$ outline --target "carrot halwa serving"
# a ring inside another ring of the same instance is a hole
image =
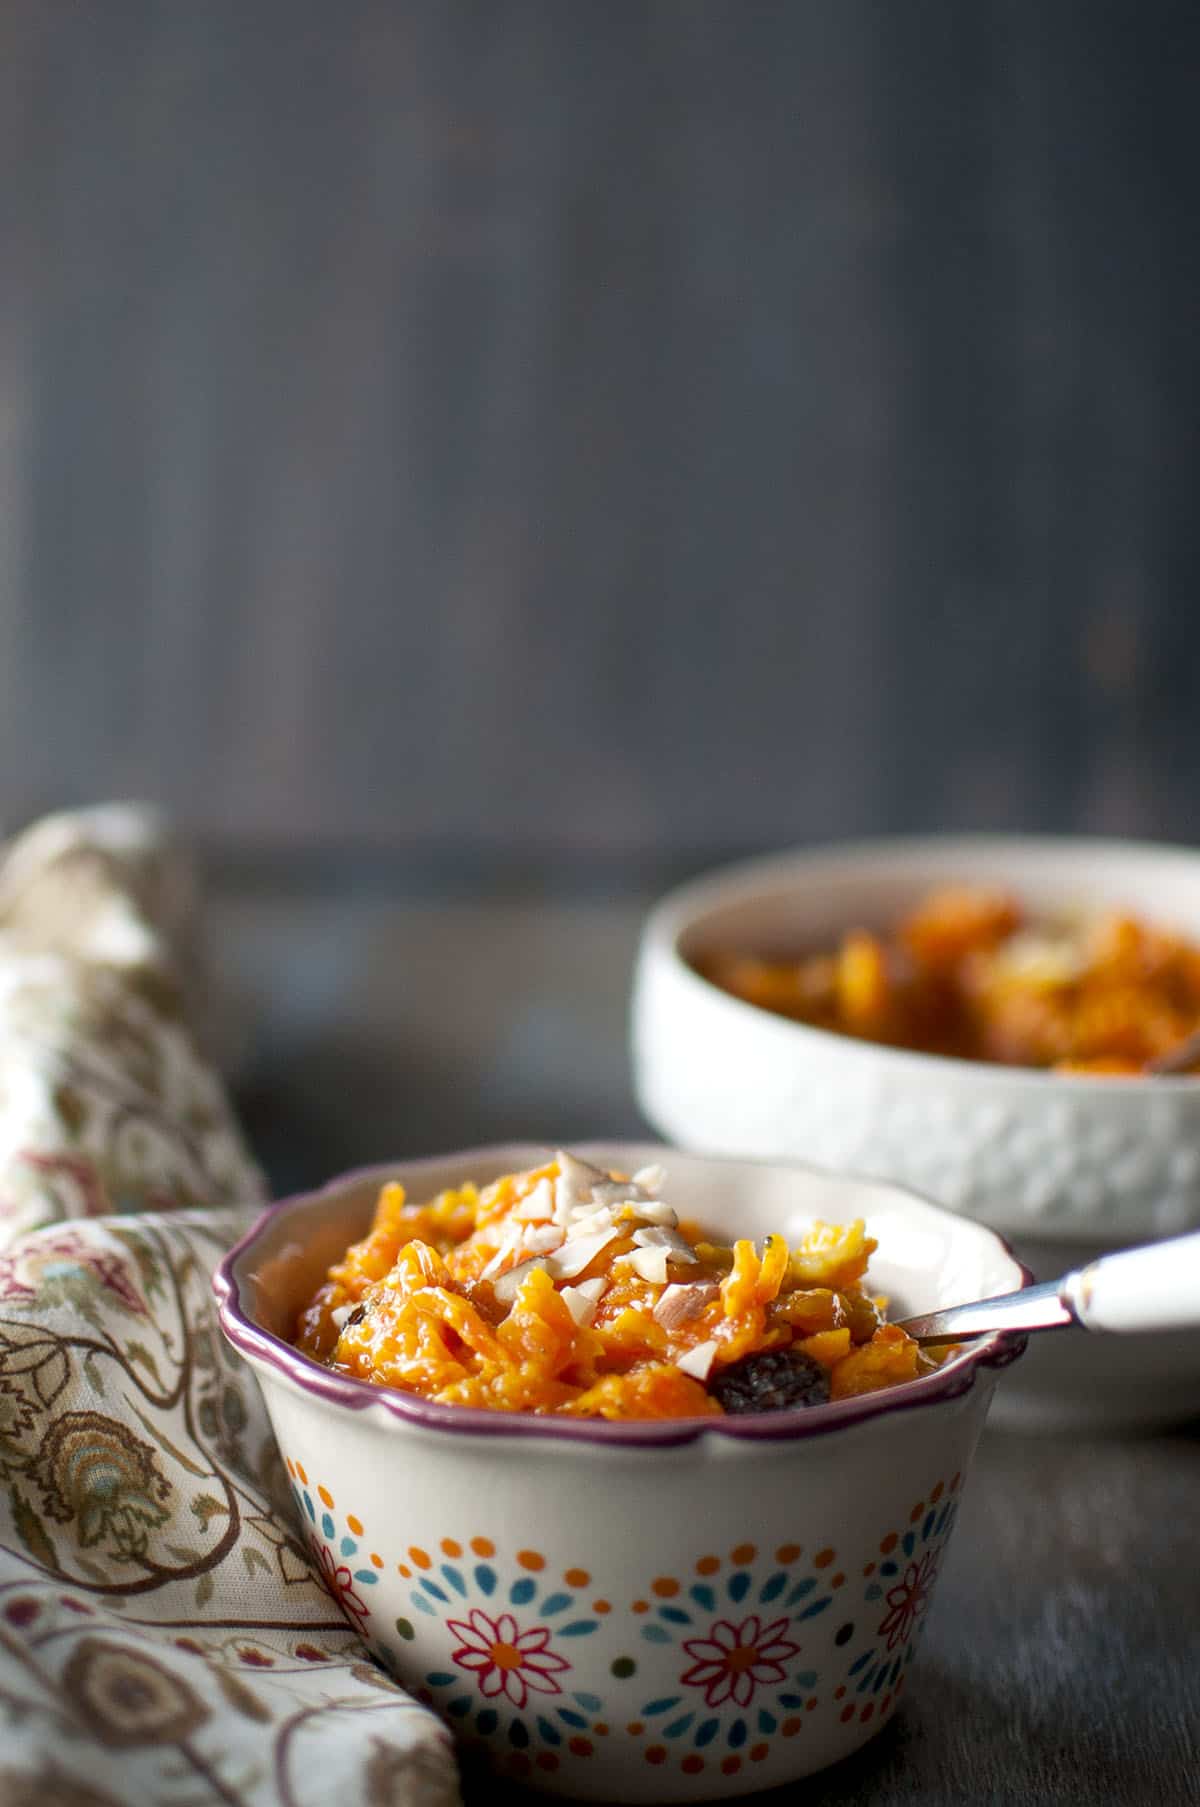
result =
[[[696,1417],[820,1404],[909,1380],[937,1365],[938,1359],[884,1320],[883,1303],[864,1289],[868,1259],[876,1246],[860,1220],[842,1227],[816,1223],[794,1248],[779,1234],[724,1246],[678,1216],[661,1196],[666,1176],[660,1167],[643,1168],[632,1179],[601,1171],[561,1151],[542,1168],[504,1176],[482,1189],[468,1184],[412,1206],[397,1183],[382,1188],[371,1230],[334,1265],[297,1322],[296,1346],[340,1372],[447,1404],[611,1419]]]
[[[834,950],[794,958],[760,957],[740,951],[710,955],[694,962],[701,974],[739,998],[807,1025],[914,1051],[1062,1072],[1127,1075],[1150,1072],[1183,1050],[1177,1071],[1200,1070],[1185,1044],[1200,1030],[1200,945],[1116,911],[1061,921],[1031,919],[1011,894],[979,888],[955,887],[932,892],[888,934],[851,928]]]

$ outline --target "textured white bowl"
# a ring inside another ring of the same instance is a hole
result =
[[[380,1659],[505,1773],[570,1796],[635,1802],[717,1798],[794,1781],[852,1752],[886,1723],[901,1694],[999,1367],[1020,1350],[1020,1339],[989,1338],[915,1383],[805,1411],[740,1418],[622,1424],[453,1409],[335,1375],[287,1346],[296,1311],[347,1241],[364,1233],[380,1183],[398,1177],[413,1197],[537,1163],[545,1149],[514,1145],[373,1169],[272,1209],[222,1264],[215,1279],[224,1331],[257,1370],[307,1535],[334,1595]],[[799,1232],[803,1220],[865,1218],[880,1243],[871,1271],[902,1309],[924,1309],[1019,1287],[1023,1272],[996,1236],[893,1187],[776,1166],[723,1162],[652,1147],[602,1144],[578,1152],[625,1172],[657,1159],[667,1168],[667,1197],[720,1233]]]
[[[1200,1079],[1108,1079],[1055,1075],[894,1050],[793,1023],[728,995],[693,972],[688,956],[720,948],[788,951],[829,946],[847,926],[887,927],[935,884],[977,881],[1012,888],[1033,911],[1117,905],[1200,939],[1200,856],[1185,850],[1115,842],[989,836],[872,843],[800,853],[738,866],[676,891],[651,914],[642,942],[633,1005],[633,1050],[638,1101],[651,1123],[674,1143],[718,1153],[809,1160],[835,1170],[885,1174],[1004,1232],[1039,1278],[1052,1278],[1066,1245],[1079,1257],[1200,1225]],[[1134,1423],[1200,1411],[1200,1336],[1084,1342],[1080,1332],[1040,1341],[1014,1381],[1038,1417]]]

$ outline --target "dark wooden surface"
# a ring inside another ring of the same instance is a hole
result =
[[[635,0],[202,0],[6,0],[0,18],[0,821],[76,798],[150,790],[213,842],[611,856],[756,845],[885,827],[1029,825],[1194,835],[1200,786],[1197,487],[1198,9],[1187,0]]]
[[[818,1807],[1078,1807],[1186,1807],[1200,1799],[1200,1426],[1134,1442],[985,1433],[906,1704],[896,1723],[858,1758],[784,1797]],[[248,1123],[280,1187],[308,1183],[351,1164],[502,1138],[638,1133],[624,1048],[626,987],[645,896],[634,894],[556,904],[511,894],[491,901],[375,893],[352,899],[335,883],[303,894],[228,880],[217,889],[213,927],[225,972],[248,991],[240,1085]],[[529,1797],[472,1781],[468,1807],[525,1807]]]

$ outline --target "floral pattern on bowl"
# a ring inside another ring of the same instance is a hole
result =
[[[506,1551],[484,1534],[376,1549],[356,1514],[339,1510],[333,1493],[290,1456],[286,1464],[306,1535],[328,1592],[377,1656],[468,1743],[485,1749],[497,1769],[519,1779],[549,1779],[565,1765],[586,1763],[615,1729],[638,1743],[645,1764],[695,1779],[711,1768],[727,1778],[769,1758],[774,1741],[795,1739],[821,1714],[866,1725],[887,1718],[903,1690],[956,1513],[961,1474],[939,1481],[910,1508],[908,1525],[885,1532],[861,1570],[859,1621],[846,1617],[850,1575],[832,1542],[808,1553],[795,1542],[760,1551],[753,1541],[695,1558],[686,1572],[657,1575],[622,1609],[618,1589],[579,1565],[557,1570],[537,1548]],[[429,1663],[431,1619],[446,1660]],[[410,1610],[391,1615],[397,1593]],[[577,1660],[585,1639],[591,1661]]]
[[[513,1144],[366,1170],[272,1209],[222,1265],[215,1279],[224,1330],[259,1375],[304,1529],[327,1587],[374,1656],[502,1775],[574,1797],[628,1803],[712,1799],[795,1782],[858,1750],[894,1710],[954,1516],[948,1506],[970,1462],[999,1370],[1020,1352],[1022,1339],[985,1338],[916,1381],[805,1411],[694,1420],[599,1421],[449,1407],[332,1372],[297,1352],[285,1339],[314,1278],[365,1223],[381,1182],[396,1179],[415,1197],[531,1164],[537,1150]],[[1025,1276],[994,1234],[890,1186],[786,1167],[715,1160],[648,1145],[588,1144],[581,1158],[629,1172],[656,1160],[701,1220],[756,1236],[782,1221],[868,1219],[880,1287],[913,1310],[1014,1290]]]

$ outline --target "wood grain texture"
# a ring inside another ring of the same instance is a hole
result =
[[[80,796],[149,791],[218,843],[639,851],[762,844],[883,826],[1020,823],[1193,834],[1200,768],[1195,439],[1198,162],[1193,94],[1200,12],[1171,0],[814,1],[790,8],[732,0],[409,0],[261,0],[188,7],[11,0],[0,16],[0,818]]]

